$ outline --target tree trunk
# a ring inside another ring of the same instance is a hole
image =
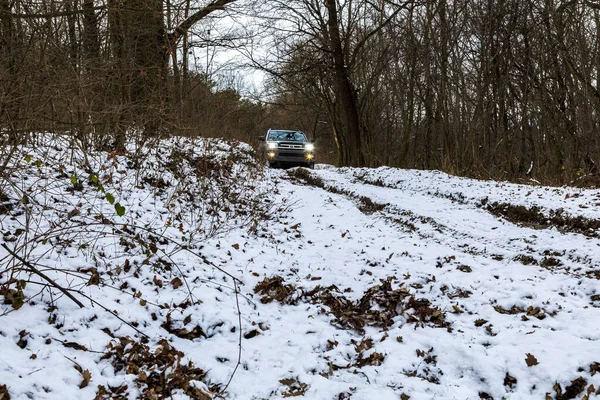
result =
[[[5,120],[10,128],[14,128],[14,120],[17,119],[19,107],[16,99],[11,98],[10,94],[17,81],[15,78],[16,72],[16,53],[17,47],[15,41],[16,38],[14,22],[11,13],[11,4],[10,0],[0,0],[0,120]],[[14,133],[11,133],[11,139],[15,141]]]
[[[335,77],[334,81],[336,96],[336,103],[343,123],[342,128],[344,133],[346,148],[346,152],[341,160],[341,165],[365,166],[367,162],[365,159],[363,151],[365,145],[361,128],[361,122],[357,104],[356,93],[350,80],[345,61],[345,55],[341,39],[337,10],[336,0],[326,0],[328,15],[328,23],[329,45],[333,58]]]
[[[136,124],[144,129],[144,134],[153,136],[159,134],[164,108],[164,101],[166,96],[164,84],[168,62],[167,39],[163,17],[162,0],[126,0],[125,21],[129,26],[125,40],[128,52],[128,58],[132,61],[131,82],[131,98],[134,108]]]
[[[83,0],[83,24],[84,28],[83,35],[83,48],[85,60],[87,64],[91,64],[93,66],[97,63],[100,57],[100,44],[98,23],[98,19],[94,10],[94,0]]]

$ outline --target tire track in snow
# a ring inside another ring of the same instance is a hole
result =
[[[540,393],[552,392],[552,384],[558,380],[564,385],[569,383],[554,371],[574,372],[595,360],[573,357],[584,354],[600,340],[593,323],[597,310],[590,306],[598,282],[579,277],[588,266],[583,258],[578,266],[582,270],[573,272],[573,265],[564,265],[562,272],[536,266],[525,266],[513,259],[518,255],[531,253],[538,258],[554,257],[568,262],[568,255],[544,255],[544,251],[578,249],[582,243],[588,246],[584,255],[595,256],[594,247],[598,242],[579,235],[520,227],[496,217],[472,204],[456,202],[426,193],[378,187],[361,182],[345,170],[328,169],[302,172],[288,171],[288,175],[299,179],[298,183],[307,183],[323,189],[300,189],[286,183],[285,192],[299,195],[299,204],[318,213],[321,226],[327,226],[333,221],[343,221],[351,228],[363,224],[363,229],[352,231],[359,234],[335,250],[345,253],[343,269],[332,268],[329,281],[345,282],[354,275],[358,287],[364,287],[366,277],[355,276],[356,267],[385,243],[385,251],[395,251],[381,267],[375,265],[371,270],[374,278],[396,275],[409,287],[445,312],[454,331],[421,330],[415,336],[399,323],[390,329],[390,337],[403,336],[406,343],[420,349],[435,349],[438,362],[440,386],[430,385],[427,390],[443,393],[440,398],[475,398],[460,392],[462,388],[473,387],[497,399],[514,392],[503,383],[508,373],[518,379],[518,398],[538,398]],[[398,349],[392,340],[375,345],[378,352],[389,352],[386,369],[398,369],[401,383],[409,382],[411,368],[404,359],[401,365],[392,360]],[[531,369],[516,361],[527,353],[535,354],[546,369]],[[328,208],[319,208],[327,197],[336,206],[336,215],[329,215]],[[369,241],[364,256],[353,251],[360,240]],[[306,232],[313,232],[314,222],[306,221]],[[461,368],[456,368],[455,359],[461,359]],[[357,209],[348,210],[353,201]],[[308,178],[305,182],[302,177],[306,172]],[[597,256],[589,262],[597,263]]]
[[[412,191],[373,185],[358,180],[351,174],[351,170],[330,169],[314,171],[327,185],[347,193],[354,198],[367,197],[374,203],[387,205],[380,212],[381,216],[409,231],[414,228],[414,232],[423,238],[432,240],[441,245],[445,245],[456,251],[499,261],[511,262],[516,261],[526,265],[538,265],[555,272],[566,273],[575,276],[587,276],[598,279],[600,275],[596,272],[600,269],[600,240],[573,233],[562,233],[555,229],[535,229],[519,226],[494,216],[487,211],[472,204]]]

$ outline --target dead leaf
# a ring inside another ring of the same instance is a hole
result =
[[[86,347],[75,342],[62,342],[63,346],[77,350],[85,351],[89,351],[88,350]]]
[[[472,268],[466,265],[460,265],[456,268],[462,272],[468,273],[472,272]]]
[[[257,330],[255,329],[243,335],[245,339],[251,339],[259,335],[261,333]]]
[[[173,323],[171,313],[167,313],[166,321],[161,324],[161,327],[166,330],[170,333],[180,338],[189,340],[193,340],[202,337],[206,339],[208,337],[202,328],[198,325],[191,330],[188,330],[184,328],[179,328],[173,327]],[[185,326],[191,321],[191,317],[188,319],[189,316],[183,320]]]
[[[19,332],[19,339],[17,343],[18,347],[22,348],[20,349],[25,349],[28,343],[27,337],[29,334],[30,333],[25,330],[23,330]]]
[[[506,386],[512,389],[513,388],[515,387],[517,383],[517,379],[516,378],[512,376],[507,372],[505,377],[504,380],[504,386]]]
[[[368,365],[369,366],[380,366],[383,362],[385,359],[385,355],[381,353],[373,352],[367,358],[363,358],[361,353],[358,358],[354,366],[361,368]]]
[[[174,289],[177,289],[183,285],[183,283],[182,281],[178,276],[171,281],[171,283]]]
[[[453,309],[455,313],[460,314],[465,312],[457,305],[453,305]]]
[[[536,357],[529,353],[526,354],[526,358],[525,360],[528,367],[534,366],[539,364],[538,359],[537,361]]]
[[[159,348],[153,348],[126,335],[112,340],[107,347],[108,352],[103,355],[101,359],[106,360],[114,367],[114,371],[134,375],[139,392],[138,399],[163,399],[170,398],[172,393],[176,390],[180,390],[189,398],[203,400],[210,400],[212,397],[194,385],[191,381],[198,381],[205,382],[206,372],[194,366],[192,362],[183,362],[184,353],[171,346],[167,339],[162,339],[158,342]],[[116,387],[98,385],[98,391],[95,398],[99,400],[104,399],[124,399],[128,391],[128,386],[124,384]]]
[[[493,326],[494,325],[490,324],[486,326],[486,332],[491,336],[497,336],[497,333],[493,332]]]
[[[0,400],[10,400],[10,395],[9,393],[6,385],[0,385]]]
[[[82,377],[82,381],[80,385],[79,386],[80,389],[87,387],[92,377],[91,373],[90,371],[86,369],[81,373]]]
[[[288,379],[281,379],[279,382],[283,385],[288,387],[287,391],[282,394],[284,398],[292,397],[296,397],[303,396],[308,388],[308,384],[301,382],[296,378],[290,378]]]
[[[587,382],[583,377],[579,377],[571,382],[571,384],[565,388],[564,398],[569,399],[573,399],[577,398],[580,394],[584,392],[585,388],[586,388]]]
[[[287,304],[292,305],[297,303],[298,299],[295,295],[296,289],[294,285],[288,285],[284,284],[284,278],[277,276],[270,278],[266,278],[255,286],[254,292],[261,295],[261,303],[266,304],[275,300],[283,304]]]
[[[100,282],[100,276],[96,268],[92,268],[92,273],[88,282],[87,285],[90,286],[98,285]]]
[[[237,244],[233,244],[232,247],[237,250],[239,250],[240,246],[240,245],[236,243]]]
[[[363,338],[360,343],[353,342],[355,345],[355,351],[358,353],[371,349],[374,345],[373,340],[370,338]]]

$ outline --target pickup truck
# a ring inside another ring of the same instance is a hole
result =
[[[309,140],[303,132],[294,130],[289,130],[269,129],[265,136],[260,136],[259,140],[265,144],[262,147],[270,167],[279,167],[301,165],[305,166],[309,168],[314,168],[315,160],[315,152],[314,139]]]

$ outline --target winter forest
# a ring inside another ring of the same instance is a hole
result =
[[[312,400],[454,400],[503,399],[590,400],[600,398],[600,4],[594,0],[0,0],[0,400],[219,400],[263,400],[297,398]]]
[[[32,132],[69,132],[86,144],[120,147],[129,131],[149,137],[168,135],[212,135],[249,141],[271,126],[293,126],[321,139],[331,163],[350,166],[391,166],[442,170],[461,175],[514,180],[534,179],[551,184],[595,181],[600,154],[598,135],[600,96],[598,84],[600,73],[600,7],[594,1],[493,1],[417,1],[219,0],[210,2],[147,0],[1,0],[0,5],[0,87],[0,127],[17,143]],[[241,55],[223,74],[209,74],[204,49],[221,46]],[[265,78],[259,91],[245,91],[242,77],[252,69],[262,70]]]

